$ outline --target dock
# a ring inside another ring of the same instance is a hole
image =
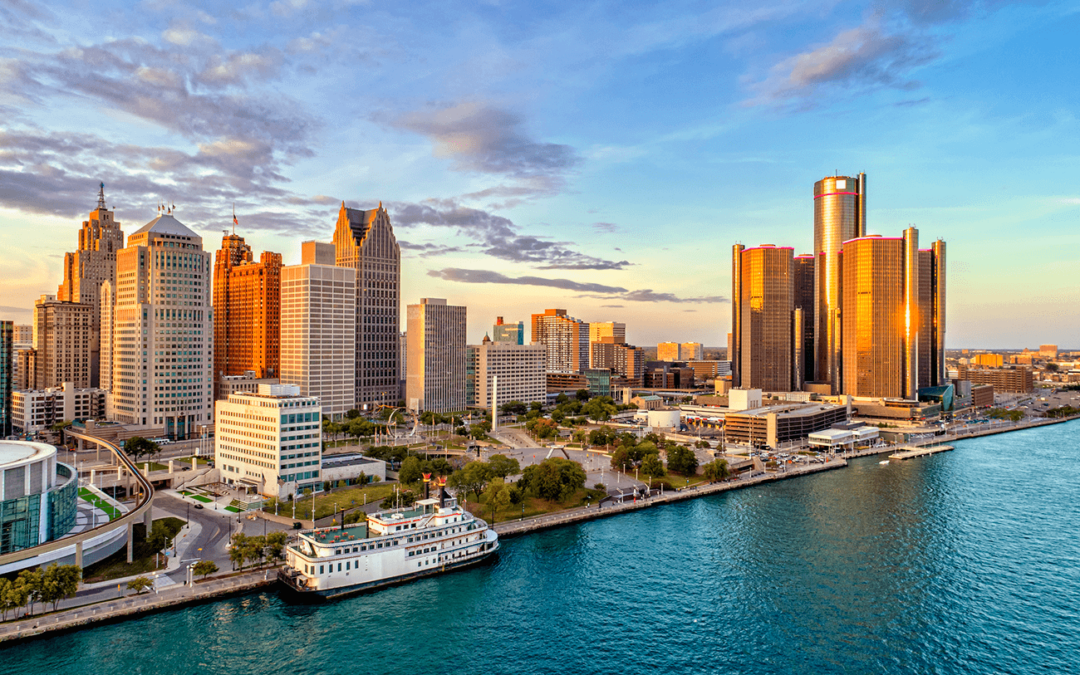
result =
[[[937,446],[913,447],[889,455],[889,459],[903,460],[935,454],[954,450],[955,448],[950,445],[935,445]]]

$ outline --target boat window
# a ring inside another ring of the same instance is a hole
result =
[[[346,571],[350,570],[351,565],[349,561],[346,561],[345,565],[345,569]]]
[[[320,565],[319,568],[319,573],[321,576],[324,572],[324,565]]]
[[[338,572],[342,571],[342,563],[339,562],[338,565]]]

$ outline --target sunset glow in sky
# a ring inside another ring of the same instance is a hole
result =
[[[1080,13],[1075,2],[981,3],[924,0],[705,2],[420,2],[281,0],[266,2],[0,2],[0,228],[5,255],[0,270],[0,317],[27,324],[35,297],[56,292],[64,252],[76,249],[78,226],[95,204],[99,181],[127,235],[155,217],[158,202],[175,202],[177,218],[203,235],[205,248],[215,251],[236,207],[240,233],[255,250],[281,251],[287,264],[298,262],[301,240],[330,240],[340,202],[362,208],[386,204],[402,248],[403,306],[430,296],[469,306],[469,341],[479,341],[499,314],[513,322],[556,306],[585,321],[626,321],[628,341],[645,346],[669,339],[723,347],[730,324],[731,244],[773,243],[811,252],[814,182],[826,175],[868,173],[868,232],[895,236],[914,223],[924,245],[939,237],[948,242],[948,347],[1080,347]]]

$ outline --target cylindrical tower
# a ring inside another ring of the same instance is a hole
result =
[[[837,328],[839,324],[841,271],[839,264],[839,256],[843,242],[861,236],[865,231],[865,195],[859,191],[866,175],[860,174],[859,178],[841,176],[827,177],[814,184],[814,223],[815,295],[814,318],[815,324],[815,380],[832,384],[833,393],[841,393],[840,378],[840,357],[841,341]]]

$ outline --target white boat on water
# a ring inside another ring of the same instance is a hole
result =
[[[879,461],[879,465],[887,465],[890,463],[889,460],[882,460],[884,461]]]
[[[332,598],[375,589],[476,564],[491,556],[499,547],[498,535],[486,522],[473,516],[439,487],[440,498],[419,500],[413,508],[380,512],[369,516],[365,523],[322,528],[300,532],[296,542],[285,548],[286,563],[277,576],[290,593],[315,600]]]

